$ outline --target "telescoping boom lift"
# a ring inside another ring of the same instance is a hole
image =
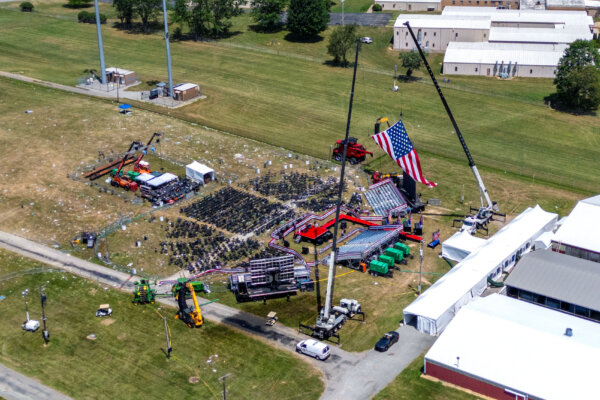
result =
[[[148,163],[142,161],[143,157],[146,155],[148,147],[150,147],[154,138],[158,138],[155,143],[160,143],[160,138],[163,133],[155,132],[145,146],[141,148],[141,152],[134,164],[134,171],[140,173],[151,173]]]
[[[360,45],[360,40],[357,41],[355,60],[347,123],[344,143],[344,148],[342,153],[340,178],[336,208],[334,227],[333,242],[329,259],[329,266],[325,305],[318,316],[314,326],[309,326],[300,324],[300,329],[305,329],[310,331],[311,335],[323,339],[328,339],[332,337],[339,339],[337,332],[346,321],[347,318],[351,318],[355,315],[361,315],[364,321],[365,314],[362,312],[360,303],[353,299],[342,299],[340,306],[332,306],[333,291],[334,287],[338,228],[343,190],[345,170],[347,155],[348,142],[354,92]]]
[[[407,28],[423,61],[452,124],[464,151],[479,188],[480,194],[481,205],[479,209],[471,209],[471,211],[477,211],[477,214],[468,216],[463,220],[461,229],[473,234],[479,229],[483,229],[487,231],[488,222],[492,220],[494,215],[505,217],[505,214],[498,213],[498,207],[496,203],[492,202],[464,139],[445,98],[436,80],[419,42],[407,20],[404,24]]]
[[[179,319],[192,328],[202,326],[203,322],[200,307],[198,303],[195,291],[193,286],[190,282],[186,282],[185,285],[181,285],[176,297],[179,309],[177,315],[175,315],[175,319]],[[190,291],[193,302],[193,307],[188,307],[186,300],[186,293]]]

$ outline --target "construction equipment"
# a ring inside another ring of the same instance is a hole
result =
[[[112,316],[112,310],[109,305],[110,304],[101,304],[96,312],[96,317]]]
[[[71,242],[72,247],[78,246],[81,245],[86,245],[87,248],[93,248],[96,240],[97,240],[97,235],[93,232],[81,232],[81,234],[77,236],[74,237]]]
[[[366,158],[367,154],[373,157],[373,153],[366,150],[366,149],[363,145],[359,144],[357,139],[353,137],[350,137],[343,140],[337,140],[335,148],[333,150],[333,159],[337,161],[342,161],[345,148],[345,155],[349,162],[353,165],[363,162]]]
[[[488,223],[492,220],[495,215],[505,217],[505,214],[500,214],[497,204],[491,200],[476,166],[464,139],[438,83],[424,54],[419,42],[407,20],[404,24],[407,28],[424,63],[435,87],[462,146],[478,185],[480,192],[481,205],[476,214],[467,216],[464,220],[460,230],[475,234],[478,229],[485,228],[486,232]]]
[[[135,286],[133,303],[137,305],[138,304],[154,304],[156,296],[156,289],[150,288],[150,282],[144,278],[139,281],[135,281],[133,286]]]
[[[341,168],[334,224],[333,242],[329,259],[329,266],[325,305],[321,310],[317,318],[314,326],[310,326],[299,323],[299,330],[306,329],[310,335],[324,339],[337,338],[339,344],[340,338],[337,332],[347,320],[347,315],[350,316],[351,312],[347,314],[335,311],[332,307],[332,303],[335,275],[338,230],[344,183],[346,160],[350,154],[348,150],[350,143],[349,136],[354,92],[358,62],[358,56],[361,42],[357,39],[353,76],[346,129],[345,140],[337,142],[343,144],[343,149],[339,152],[341,160]],[[352,303],[356,300],[348,300]],[[364,313],[361,312],[364,321]]]
[[[331,309],[335,312],[339,314],[344,314],[347,318],[352,318],[357,315],[362,315],[364,321],[364,314],[362,311],[361,306],[359,302],[353,299],[348,299],[344,298],[340,300],[340,306],[335,306]]]
[[[125,190],[136,191],[139,185],[134,181],[127,175],[122,176],[122,169],[124,166],[127,159],[127,154],[122,159],[119,167],[112,172],[113,176],[111,181],[111,185],[121,187],[125,189]]]
[[[172,286],[172,294],[175,298],[183,285],[184,286],[186,283],[190,283],[194,289],[196,293],[202,292],[205,293],[209,293],[208,287],[201,281],[189,282],[187,278],[178,278],[176,283]],[[186,298],[191,298],[191,294],[189,291],[186,295]]]
[[[192,328],[197,327],[201,327],[203,323],[201,312],[193,285],[189,282],[187,282],[181,286],[176,296],[179,309],[177,314],[174,318],[182,321]],[[193,302],[193,307],[188,307],[186,299],[187,292],[190,292]]]
[[[160,143],[160,138],[163,134],[159,132],[155,132],[145,146],[141,150],[140,154],[134,163],[133,171],[140,173],[152,173],[148,162],[142,161],[143,157],[147,154],[147,150],[150,146],[155,137],[156,139],[156,143]]]
[[[96,169],[85,174],[84,177],[93,180],[97,179],[109,173],[123,161],[119,159],[97,168]],[[144,145],[137,141],[133,141],[127,151],[126,151],[124,156],[125,160],[125,165],[128,165],[134,162],[134,153],[138,147]]]
[[[25,289],[21,294],[24,299],[25,299],[26,313],[26,320],[22,325],[22,329],[23,329],[30,332],[34,332],[38,330],[40,326],[40,325],[39,321],[30,319],[29,313],[28,310],[28,305],[27,296],[29,293],[29,289]]]

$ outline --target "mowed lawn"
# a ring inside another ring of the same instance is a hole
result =
[[[18,276],[12,279],[4,280],[9,274],[41,268],[40,264],[2,250],[0,254],[0,294],[7,297],[0,302],[2,321],[0,325],[1,363],[77,399],[169,399],[173,398],[222,399],[222,387],[217,378],[228,373],[234,373],[227,381],[228,397],[239,399],[318,399],[323,388],[319,373],[295,355],[275,349],[262,342],[220,325],[207,322],[199,329],[191,329],[173,318],[175,309],[157,305],[135,306],[131,303],[132,296],[113,290],[106,290],[101,285],[61,272],[52,272]],[[44,347],[41,332],[27,333],[20,328],[25,318],[25,306],[21,293],[26,288],[30,289],[29,308],[31,317],[40,321],[39,288],[43,285],[48,298],[46,312],[50,337],[50,346]],[[157,312],[167,317],[172,336],[173,357],[168,361],[162,350],[165,346],[163,321]],[[109,302],[114,312],[111,318],[98,318],[94,316],[97,306]],[[85,339],[91,333],[96,334],[96,340]],[[189,377],[198,377],[197,383],[189,383]]]
[[[189,41],[173,43],[172,50],[175,82],[198,82],[208,99],[168,113],[241,135],[323,158],[328,157],[330,145],[344,134],[352,70],[327,66],[326,44],[329,31],[320,42],[306,44],[286,42],[286,32],[264,35],[251,31],[249,17],[245,15],[235,22],[232,36],[226,40],[198,43]],[[504,81],[477,78],[453,77],[452,83],[444,85],[444,91],[476,161],[480,165],[537,178],[593,192],[600,186],[600,176],[591,172],[599,168],[600,118],[593,116],[575,116],[554,111],[543,104],[543,97],[552,91],[551,80],[519,79]],[[398,62],[396,53],[386,49],[393,32],[388,28],[366,29],[375,40],[374,45],[364,47],[360,63],[365,67],[358,72],[351,134],[363,140],[371,150],[376,147],[369,138],[376,118],[385,115],[395,120],[402,111],[405,124],[417,148],[436,156],[466,161],[436,92],[427,79],[401,84],[399,93],[391,92],[393,65]],[[84,69],[98,67],[95,27],[43,15],[0,10],[0,65],[5,70],[73,86]],[[135,70],[144,81],[166,79],[163,41],[159,34],[139,35],[116,30],[108,24],[103,30],[107,64]],[[433,68],[439,72],[441,57],[432,57]]]

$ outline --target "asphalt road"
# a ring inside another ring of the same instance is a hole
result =
[[[41,384],[34,380],[0,364],[0,396],[8,400],[70,400],[71,398],[55,390]]]
[[[331,345],[331,357],[323,362],[306,357],[306,360],[323,372],[325,384],[325,391],[322,396],[322,400],[342,399],[347,400],[363,400],[372,397],[386,386],[413,360],[434,342],[435,338],[418,332],[413,327],[403,326],[398,331],[400,335],[399,341],[387,353],[379,353],[371,350],[360,353],[350,353]],[[95,280],[125,291],[132,291],[132,282],[139,278],[80,259],[41,244],[4,232],[0,232],[0,247],[89,279]],[[265,326],[265,319],[216,302],[202,306],[203,317],[211,321],[225,324],[233,328],[243,331],[284,350],[294,352],[296,343],[306,337],[295,330],[280,324],[271,327]],[[159,302],[176,307],[174,299],[160,298]],[[40,383],[37,390],[49,390]],[[29,398],[39,398],[35,395]]]

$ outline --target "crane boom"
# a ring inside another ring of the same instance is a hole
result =
[[[408,21],[404,22],[404,24],[407,28],[413,40],[431,78],[456,133],[466,155],[470,166],[478,184],[480,192],[485,199],[488,209],[493,210],[493,204],[491,200],[476,166],[460,130],[455,120],[447,102],[435,78],[430,66]],[[483,205],[483,198],[482,200],[482,207]]]

